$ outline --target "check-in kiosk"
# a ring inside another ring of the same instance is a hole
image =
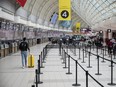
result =
[[[17,52],[17,42],[14,42],[14,52]]]
[[[13,42],[12,45],[12,53],[16,52],[14,50],[14,48],[15,46]]]
[[[4,44],[5,50],[5,55],[6,57],[9,53],[9,45],[8,44]]]
[[[33,42],[33,46],[37,44],[37,41],[34,37]]]
[[[0,47],[0,55],[1,59],[3,57],[5,57],[5,49],[3,44],[1,44]]]

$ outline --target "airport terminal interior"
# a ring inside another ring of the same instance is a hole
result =
[[[0,87],[116,87],[116,0],[0,0]]]

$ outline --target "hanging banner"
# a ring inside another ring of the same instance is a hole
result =
[[[24,7],[25,4],[27,0],[16,0],[19,4],[20,6]]]
[[[59,20],[71,20],[71,1],[69,0],[59,0]]]
[[[79,21],[76,25],[76,30],[79,34],[80,32],[80,25]]]

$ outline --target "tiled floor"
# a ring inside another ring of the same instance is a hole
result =
[[[43,75],[42,73],[41,76],[41,81],[43,81],[43,84],[39,84],[38,87],[72,87],[72,83],[73,85],[75,82],[75,63],[72,59],[71,62],[71,73],[73,73],[69,75],[65,74],[69,71],[68,70],[63,68],[64,66],[65,65],[61,63],[63,62],[62,60],[60,55],[59,57],[59,50],[57,49],[52,49],[47,53],[46,63],[44,63],[45,68],[42,68]],[[32,83],[33,85],[35,75],[35,71],[36,67],[31,69],[29,68],[22,69],[21,66],[21,61],[20,54],[19,52],[7,57],[0,60],[0,87],[31,87]],[[109,62],[103,63],[101,63],[102,60],[100,59],[100,73],[102,73],[103,74],[98,76],[94,74],[97,73],[97,61],[96,57],[92,55],[91,58],[91,64],[92,68],[87,68],[88,64],[88,58],[85,58],[85,62],[87,63],[81,63],[82,61],[82,50],[81,53],[81,60],[78,60],[78,61],[83,67],[84,68],[89,71],[90,74],[98,81],[106,87],[112,87],[106,84],[109,83],[110,83],[110,72],[111,68],[109,67],[110,63]],[[86,87],[86,80],[85,73],[78,65],[78,83],[82,85],[79,87]],[[38,56],[42,50],[42,48],[46,45],[44,44],[40,44],[42,45],[38,45],[31,48],[31,53],[34,54],[36,61],[36,65],[37,67],[37,62]],[[87,87],[100,87],[94,80],[89,77],[89,86]],[[73,58],[78,59],[78,49],[77,52],[77,56],[74,56],[74,55],[69,49],[68,52]],[[116,82],[116,67],[114,67],[114,80],[113,78],[115,84]],[[94,51],[92,50],[93,53],[96,53],[95,49]],[[105,57],[109,58],[106,56],[105,56]],[[116,60],[116,59],[114,60],[115,62]],[[100,55],[100,50],[99,53]],[[115,87],[116,87],[116,85],[114,86]]]

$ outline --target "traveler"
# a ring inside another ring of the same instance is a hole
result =
[[[26,38],[23,38],[23,41],[20,43],[19,48],[21,52],[22,62],[22,68],[27,67],[27,50],[30,52],[29,46],[27,42],[26,43]]]

